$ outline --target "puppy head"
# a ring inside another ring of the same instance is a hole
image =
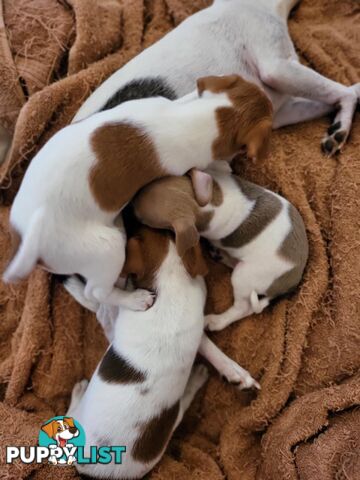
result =
[[[271,102],[265,93],[255,84],[247,81],[238,75],[230,75],[221,77],[210,76],[201,78],[197,81],[199,96],[210,95],[226,94],[233,105],[232,108],[224,107],[217,109],[217,119],[220,135],[214,146],[214,153],[217,158],[226,158],[246,149],[249,158],[262,158],[267,154],[272,127],[272,119],[273,111]]]
[[[157,230],[143,226],[137,230],[135,235],[128,239],[126,247],[126,260],[122,272],[122,276],[126,276],[131,275],[134,281],[135,286],[148,289],[155,289],[155,280],[156,274],[168,252],[170,237],[170,233],[163,230]]]
[[[172,230],[176,236],[176,245],[178,253],[182,258],[186,251],[196,245],[199,240],[199,234],[196,227],[196,220],[200,205],[205,205],[211,200],[212,194],[212,180],[211,176],[203,172],[193,170],[190,174],[192,181],[188,176],[180,177],[166,177],[151,183],[141,190],[135,198],[133,202],[134,210],[135,214],[141,222],[154,228],[163,228]]]
[[[156,274],[168,253],[170,241],[173,241],[171,232],[163,230],[157,230],[143,226],[140,227],[135,236],[130,238],[127,243],[126,252],[126,259],[122,274],[132,276],[134,280],[135,286],[148,289],[155,289],[155,284]],[[183,263],[189,274],[193,277],[200,275],[206,275],[207,271],[207,266],[203,257],[198,239],[196,244],[187,250],[182,257]]]

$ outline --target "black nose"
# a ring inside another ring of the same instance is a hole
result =
[[[76,434],[76,433],[78,429],[75,427],[70,427],[69,429],[70,433],[75,434]]]

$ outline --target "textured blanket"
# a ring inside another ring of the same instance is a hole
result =
[[[350,141],[339,158],[326,159],[318,146],[330,119],[324,119],[282,129],[274,133],[270,157],[261,162],[244,164],[241,173],[244,177],[279,192],[294,203],[304,217],[310,243],[310,256],[303,283],[293,295],[274,304],[262,313],[243,320],[212,336],[222,349],[259,379],[262,389],[259,393],[242,393],[223,382],[213,370],[210,380],[198,396],[170,444],[161,462],[149,476],[153,480],[263,480],[323,480],[360,479],[360,331],[359,327],[360,309],[359,281],[360,273],[360,121],[357,112]],[[109,75],[192,13],[209,4],[203,0],[0,0],[0,136],[13,137],[13,145],[0,169],[0,272],[10,254],[9,208],[28,164],[37,150],[59,129],[68,123],[87,96]],[[40,424],[53,416],[65,414],[74,383],[91,375],[106,346],[106,341],[94,316],[81,308],[52,277],[37,269],[27,281],[15,286],[0,286],[0,479],[76,479],[78,475],[73,467],[56,467],[49,465],[5,465],[4,447],[8,445],[36,445]],[[303,0],[289,21],[291,35],[303,62],[326,76],[349,85],[360,80],[360,7],[357,0]],[[220,312],[229,306],[232,296],[228,274],[223,267],[214,265],[210,273],[208,309]]]

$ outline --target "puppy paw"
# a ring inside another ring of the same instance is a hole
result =
[[[222,373],[228,382],[237,386],[239,390],[254,388],[261,390],[260,384],[250,375],[250,373],[234,361],[228,358],[227,364]]]
[[[156,294],[147,290],[141,289],[137,289],[132,293],[131,300],[131,309],[137,311],[145,311],[149,309],[154,303],[156,298]]]
[[[338,121],[332,125],[328,128],[327,135],[323,139],[321,145],[323,152],[329,157],[335,154],[340,152],[344,145],[348,136],[348,131],[341,128],[341,123],[342,122]]]

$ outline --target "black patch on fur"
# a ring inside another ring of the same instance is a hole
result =
[[[112,95],[102,108],[102,111],[115,107],[127,101],[145,98],[149,98],[159,96],[173,100],[177,98],[177,97],[173,89],[160,77],[154,77],[152,78],[146,78],[134,80],[128,83]]]
[[[99,369],[99,376],[105,381],[109,383],[129,384],[130,383],[142,383],[146,378],[146,374],[132,366],[128,361],[117,353],[112,344],[105,354],[101,362]]]
[[[331,125],[328,129],[327,133],[330,135],[331,135],[336,131],[341,128],[341,121],[339,121]]]
[[[334,143],[332,139],[327,139],[322,145],[323,151],[326,153],[331,153],[333,149],[334,145]]]

